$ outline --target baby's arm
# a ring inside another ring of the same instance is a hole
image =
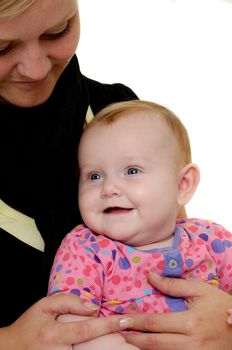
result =
[[[139,350],[139,348],[135,347],[135,346],[128,343],[126,341],[123,336],[119,333],[112,333],[107,335],[99,337],[87,342],[81,344],[75,345],[72,346],[72,350],[109,350],[110,347],[114,347],[117,350],[120,345],[120,350]],[[66,322],[77,321],[85,320],[89,316],[80,316],[68,314],[64,315],[59,315],[58,320],[62,322]]]
[[[104,269],[104,264],[96,252],[96,238],[85,228],[81,226],[78,226],[67,235],[60,246],[56,254],[50,276],[48,294],[53,294],[59,292],[72,293],[76,294],[84,300],[89,301],[95,304],[101,304]],[[117,350],[119,345],[121,350],[138,350],[138,348],[128,343],[120,333],[113,333],[108,335],[96,338],[94,340],[78,345],[73,345],[72,350],[108,350],[113,345]],[[86,317],[76,315],[67,314],[58,316],[59,322],[67,322],[86,319]],[[98,264],[93,268],[96,257],[99,259]],[[95,245],[93,246],[94,241]]]
[[[221,230],[220,231],[220,241],[221,245],[220,249],[218,248],[219,251],[221,251],[222,258],[220,259],[214,259],[216,260],[220,260],[224,263],[220,271],[219,280],[219,285],[222,290],[231,294],[232,288],[232,275],[231,271],[232,259],[232,233],[226,230],[224,227],[220,226]],[[228,324],[232,325],[232,308],[231,308],[227,310],[228,315],[227,320]],[[218,251],[216,250],[217,255],[219,255]]]

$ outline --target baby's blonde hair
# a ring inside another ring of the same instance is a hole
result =
[[[179,153],[180,159],[178,159],[178,163],[180,166],[184,166],[189,163],[191,163],[191,148],[188,133],[185,127],[178,117],[171,111],[167,108],[161,105],[157,104],[153,102],[142,100],[131,100],[129,101],[119,102],[109,105],[96,114],[95,118],[87,125],[85,131],[97,124],[101,124],[108,125],[113,123],[121,118],[127,117],[125,115],[130,115],[134,112],[139,112],[137,111],[146,112],[150,112],[151,115],[164,121],[174,136],[179,149]]]
[[[0,0],[0,18],[15,16],[19,14],[24,11],[32,5],[36,0]]]

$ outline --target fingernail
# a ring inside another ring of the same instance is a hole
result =
[[[119,320],[119,324],[121,329],[124,329],[129,328],[133,326],[133,319],[129,317],[125,318],[123,318]]]
[[[83,305],[86,309],[94,311],[99,310],[99,306],[97,306],[97,305],[87,301],[85,301],[84,300]]]
[[[149,274],[152,279],[157,280],[161,280],[162,279],[160,275],[159,275],[155,272],[154,271],[150,271]]]
[[[231,325],[232,325],[232,315],[230,315],[227,319],[227,323]]]

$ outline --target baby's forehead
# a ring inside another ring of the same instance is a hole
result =
[[[92,128],[96,126],[103,127],[107,126],[111,127],[115,125],[120,126],[127,124],[135,127],[139,125],[144,125],[144,127],[154,127],[159,124],[163,126],[164,129],[169,129],[168,125],[165,120],[160,113],[155,111],[143,109],[132,109],[130,110],[126,110],[112,116],[106,116],[100,118],[96,117],[97,118],[86,127],[88,128]]]
[[[128,137],[128,140],[134,137],[139,137],[139,140],[146,138],[157,140],[161,140],[163,144],[165,139],[169,140],[168,143],[170,146],[170,141],[175,138],[170,128],[163,118],[156,113],[152,111],[142,110],[137,110],[135,111],[126,111],[121,113],[115,117],[110,119],[104,118],[97,119],[90,123],[87,127],[82,138],[90,142],[90,138],[99,138],[99,142],[101,142],[101,135],[112,135],[116,133],[118,136],[118,140],[123,138]]]
[[[138,110],[138,111],[126,113],[118,120],[119,128],[127,127],[128,133],[131,129],[131,132],[136,131],[143,135],[147,137],[154,138],[159,138],[161,134],[166,138],[170,139],[174,137],[173,133],[171,129],[165,120],[160,114],[153,111],[142,110]]]
[[[173,147],[173,142],[176,142],[175,138],[171,130],[168,126],[166,122],[162,120],[159,116],[153,116],[151,112],[143,111],[135,111],[137,112],[121,113],[121,115],[109,122],[106,119],[97,121],[88,127],[85,132],[83,139],[89,143],[94,139],[98,139],[99,143],[101,143],[101,137],[105,140],[109,137],[109,144],[111,144],[110,138],[118,142],[123,142],[134,143],[136,142],[142,146],[144,142],[147,146],[149,144],[153,147]]]

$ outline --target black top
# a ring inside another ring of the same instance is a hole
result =
[[[0,197],[6,204],[35,219],[38,228],[45,242],[45,254],[24,243],[0,228],[0,291],[0,327],[11,323],[33,303],[46,294],[49,273],[54,255],[64,235],[81,221],[77,205],[77,177],[76,170],[77,148],[82,131],[87,109],[90,104],[94,114],[109,103],[138,98],[131,89],[121,84],[103,84],[87,78],[81,74],[76,56],[74,56],[60,78],[50,98],[42,105],[30,108],[22,108],[7,104],[0,104],[0,140],[1,144]]]

